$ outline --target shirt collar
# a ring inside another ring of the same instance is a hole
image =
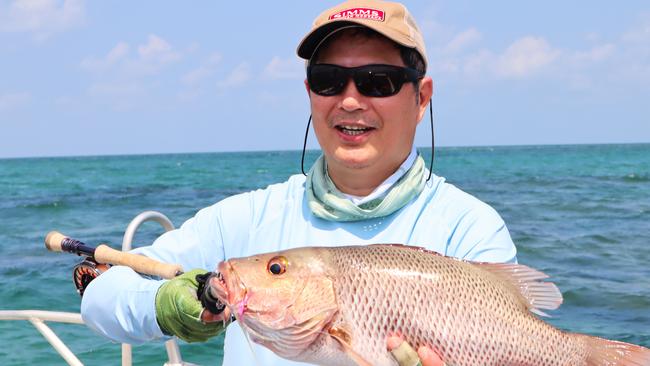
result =
[[[358,206],[362,204],[386,195],[389,190],[413,165],[417,157],[417,152],[414,146],[409,155],[396,171],[379,185],[376,189],[366,196],[358,196],[342,193],[356,205]]]

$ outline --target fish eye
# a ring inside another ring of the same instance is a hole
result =
[[[274,257],[268,262],[267,267],[268,272],[274,275],[280,275],[286,272],[286,269],[288,262],[286,258],[282,256],[278,256]]]

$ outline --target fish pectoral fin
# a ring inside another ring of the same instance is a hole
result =
[[[344,327],[340,326],[336,326],[329,329],[328,328],[328,332],[332,338],[336,340],[341,346],[346,354],[359,366],[372,366],[372,364],[366,360],[360,355],[355,351],[352,348],[350,344],[351,337],[349,332]]]
[[[491,273],[515,288],[521,296],[524,303],[530,311],[538,315],[549,316],[540,309],[552,310],[556,309],[562,304],[563,300],[562,294],[554,283],[542,280],[549,278],[549,276],[539,271],[526,266],[518,264],[498,263],[486,263],[470,262],[480,268]]]

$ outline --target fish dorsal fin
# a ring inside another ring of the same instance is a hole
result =
[[[346,354],[359,366],[372,366],[372,364],[366,360],[354,350],[350,344],[350,333],[342,326],[336,326],[329,329],[328,332],[332,338],[336,340],[341,346]]]
[[[530,311],[541,316],[549,316],[540,309],[551,310],[557,309],[563,302],[562,294],[553,282],[541,281],[550,277],[539,271],[526,266],[518,264],[498,263],[483,263],[471,262],[475,265],[482,269],[491,273],[510,285],[517,289],[523,298],[524,302]]]

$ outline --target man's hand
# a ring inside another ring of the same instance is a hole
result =
[[[228,309],[220,314],[213,314],[203,308],[197,297],[198,282],[195,276],[208,272],[204,270],[193,270],[170,280],[162,285],[159,289],[155,299],[156,317],[161,330],[168,335],[174,335],[187,342],[202,342],[221,333],[225,328],[226,322],[230,317]]]
[[[432,349],[425,347],[420,347],[417,352],[406,343],[401,337],[395,336],[390,336],[387,341],[387,345],[389,350],[400,366],[445,366],[445,364],[439,356]]]

